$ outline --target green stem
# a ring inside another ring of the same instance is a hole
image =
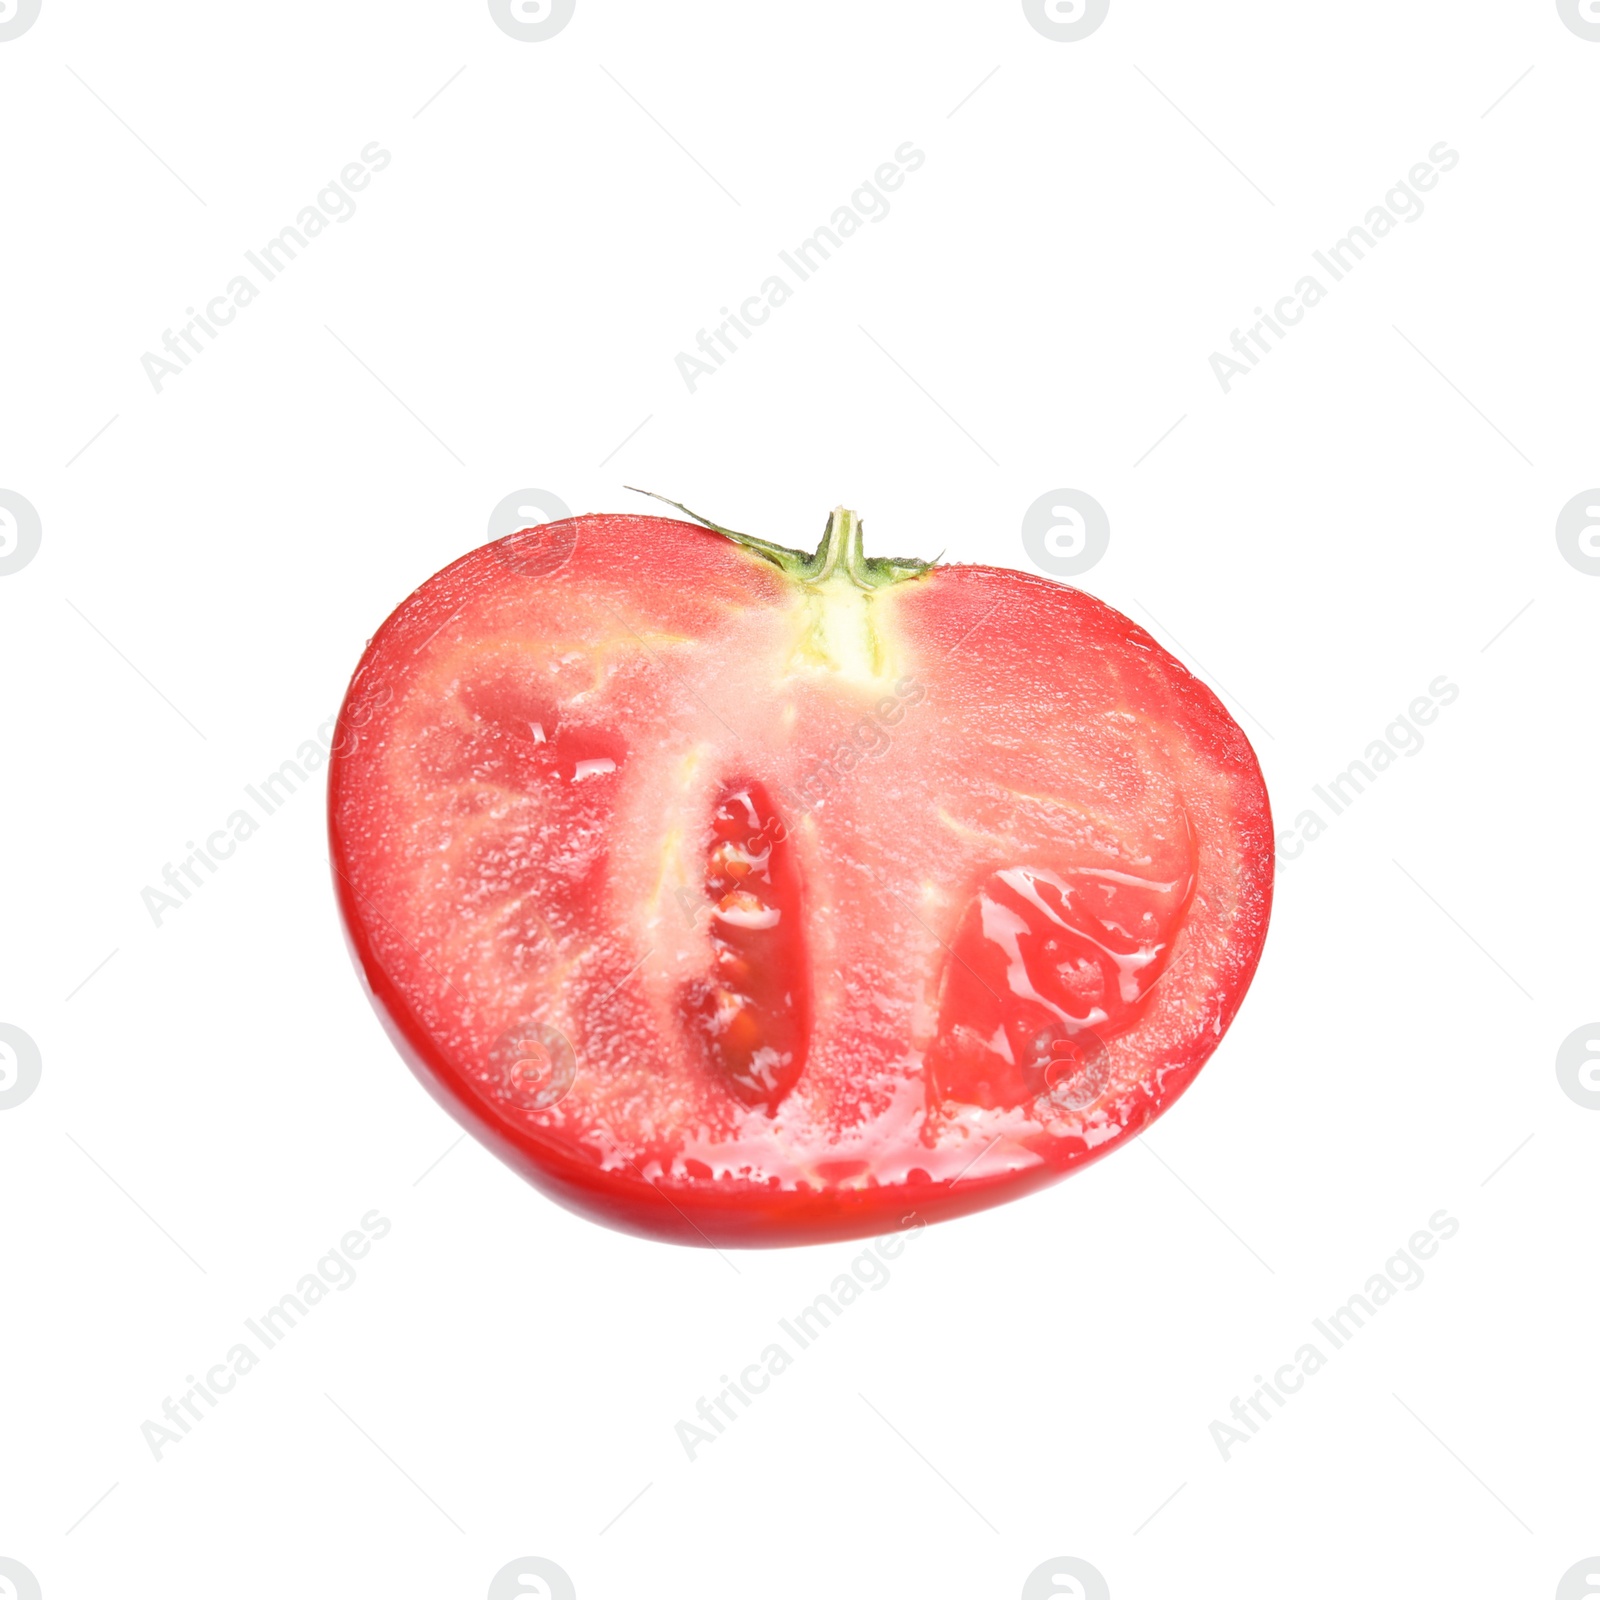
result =
[[[728,538],[779,568],[790,578],[810,588],[843,580],[862,590],[872,590],[918,577],[933,569],[935,563],[912,558],[865,557],[863,546],[863,522],[858,514],[841,506],[831,512],[819,547],[811,554],[723,527],[675,501],[647,490],[632,490],[675,507],[705,527]]]

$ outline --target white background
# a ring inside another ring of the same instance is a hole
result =
[[[582,1596],[1014,1596],[1049,1557],[1091,1561],[1115,1596],[1553,1595],[1564,1571],[1596,1550],[1595,1113],[1562,1094],[1553,1065],[1560,1040],[1595,1017],[1594,622],[1600,583],[1560,557],[1557,511],[1599,480],[1594,190],[1600,49],[1564,25],[1555,4],[1114,4],[1091,38],[1052,43],[1012,4],[655,5],[587,0],[548,43],[517,43],[478,5],[45,4],[37,24],[0,48],[1,484],[39,509],[41,553],[0,583],[5,762],[0,1017],[39,1043],[42,1084],[0,1119],[0,1553],[31,1569],[45,1596],[481,1595],[513,1557],[558,1561]],[[302,791],[158,929],[139,894],[332,714],[366,637],[411,588],[482,539],[494,504],[533,485],[580,511],[649,509],[623,483],[652,486],[739,528],[809,546],[837,501],[864,512],[871,550],[1024,567],[1022,513],[1055,487],[1092,493],[1110,515],[1111,549],[1082,584],[1141,621],[1221,692],[1259,750],[1282,830],[1441,673],[1461,688],[1425,738],[1286,868],[1256,985],[1214,1062],[1153,1133],[1043,1195],[936,1229],[694,1463],[673,1429],[849,1263],[858,1246],[720,1255],[634,1241],[566,1214],[506,1170],[437,1110],[386,1043],[349,967],[328,883],[320,792]],[[333,1295],[158,1464],[139,1430],[373,1207],[394,1223],[348,1291]],[[725,367],[690,395],[673,360],[908,139],[927,164]],[[1442,1207],[1460,1233],[1260,1434],[1225,1463],[1207,1430]],[[334,224],[159,395],[139,361],[375,139],[394,159]],[[1228,396],[1207,361],[1444,139],[1460,165]]]

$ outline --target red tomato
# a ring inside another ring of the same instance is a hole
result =
[[[1265,936],[1273,881],[1269,803],[1250,743],[1213,694],[1130,620],[1079,590],[1011,570],[865,559],[857,517],[838,510],[816,555],[657,517],[587,516],[524,531],[467,555],[420,587],[367,646],[342,709],[329,785],[332,858],[344,922],[373,999],[401,1051],[442,1104],[507,1162],[566,1205],[616,1226],[688,1244],[761,1245],[840,1239],[957,1215],[1021,1195],[1103,1155],[1171,1105],[1217,1046],[1253,975]]]

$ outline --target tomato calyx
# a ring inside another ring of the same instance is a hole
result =
[[[830,512],[821,541],[814,552],[809,553],[724,527],[678,502],[653,492],[628,486],[633,491],[675,507],[701,525],[729,539],[772,564],[791,579],[810,589],[843,582],[866,592],[924,576],[935,568],[938,562],[914,558],[867,557],[863,548],[863,520],[859,514],[840,505]]]

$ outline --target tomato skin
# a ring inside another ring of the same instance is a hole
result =
[[[1253,750],[1216,698],[1131,621],[1088,596],[1031,576],[990,567],[943,568],[904,600],[910,630],[924,629],[932,650],[963,639],[1000,597],[1025,597],[1043,613],[1040,638],[1030,641],[1044,671],[1068,671],[1085,649],[1106,657],[1124,649],[1140,667],[1152,661],[1172,682],[1161,712],[1202,756],[1230,772],[1241,802],[1221,823],[1239,860],[1238,902],[1206,1024],[1139,1080],[1120,1084],[1107,1106],[1107,1136],[1027,1141],[1028,1164],[985,1156],[929,1172],[914,1167],[885,1182],[754,1181],[687,1162],[682,1172],[651,1174],[625,1154],[607,1163],[554,1128],[541,1127],[494,1102],[417,1009],[415,975],[433,960],[374,898],[381,883],[366,818],[372,748],[393,735],[397,659],[419,651],[418,601],[462,571],[482,584],[490,557],[478,550],[435,578],[393,614],[369,643],[340,713],[329,783],[330,857],[338,903],[356,966],[392,1041],[426,1088],[470,1132],[545,1193],[580,1214],[641,1236],[695,1246],[777,1246],[856,1238],[969,1213],[1039,1189],[1116,1148],[1169,1107],[1212,1054],[1241,1001],[1259,960],[1271,904],[1271,817]],[[569,547],[610,549],[621,537],[679,573],[685,591],[780,593],[787,580],[762,568],[747,572],[748,557],[681,523],[657,518],[572,518]],[[414,964],[402,971],[396,943],[413,948]],[[928,687],[918,682],[905,696],[921,699]]]

